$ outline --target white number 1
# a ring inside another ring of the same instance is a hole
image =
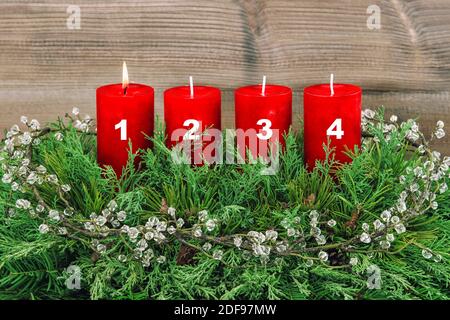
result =
[[[125,120],[121,120],[118,124],[115,125],[115,130],[119,129],[121,130],[120,133],[121,140],[127,140],[127,120],[123,119]]]
[[[344,136],[344,132],[342,129],[342,120],[341,118],[337,118],[331,125],[327,130],[327,135],[330,136],[336,136],[337,139],[342,139],[343,134]]]

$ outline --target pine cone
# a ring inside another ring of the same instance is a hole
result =
[[[177,265],[193,265],[196,263],[195,262],[194,258],[197,252],[197,250],[189,246],[182,244],[180,246],[180,250],[177,257]]]

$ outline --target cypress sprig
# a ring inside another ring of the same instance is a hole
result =
[[[117,178],[112,168],[100,169],[96,163],[94,122],[90,117],[81,118],[78,111],[44,128],[35,120],[22,119],[24,129],[13,125],[0,146],[1,177],[0,192],[0,299],[350,299],[448,299],[449,271],[450,200],[448,188],[450,159],[432,150],[432,142],[445,134],[443,122],[438,122],[432,136],[428,138],[420,131],[416,122],[409,120],[399,124],[395,115],[386,120],[381,108],[377,113],[367,109],[363,114],[364,141],[362,149],[350,152],[353,162],[338,168],[331,155],[310,173],[303,165],[302,132],[288,134],[277,174],[270,176],[260,174],[263,164],[243,164],[194,167],[174,163],[164,143],[164,129],[160,124],[153,139],[153,149],[142,151],[143,166],[137,170],[133,165],[133,154],[121,178]],[[72,277],[70,266],[78,268],[81,278],[80,288],[74,288],[67,284]]]

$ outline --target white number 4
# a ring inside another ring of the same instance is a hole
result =
[[[337,139],[342,139],[343,134],[344,136],[344,132],[342,129],[342,120],[341,118],[337,118],[331,125],[327,130],[327,135],[330,136],[336,136]]]
[[[118,124],[115,125],[115,130],[119,129],[121,130],[120,133],[121,140],[127,140],[127,120],[123,119],[125,120],[121,120]]]

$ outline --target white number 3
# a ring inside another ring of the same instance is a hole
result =
[[[264,133],[265,134],[259,133],[258,132],[257,137],[261,140],[268,140],[272,137],[273,133],[273,130],[271,129],[272,123],[270,120],[266,119],[260,119],[257,123],[257,125],[261,125],[263,126],[262,130]]]
[[[127,140],[127,120],[123,119],[125,120],[121,120],[118,124],[115,125],[115,130],[120,129],[120,138],[123,142],[123,140]]]
[[[327,135],[330,136],[336,136],[337,139],[342,139],[343,134],[344,136],[344,132],[342,129],[342,120],[341,118],[337,118],[331,125],[327,130]]]

